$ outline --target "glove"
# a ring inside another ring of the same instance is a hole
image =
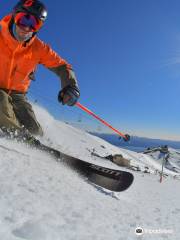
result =
[[[69,106],[74,106],[77,102],[80,96],[80,92],[77,86],[71,86],[69,85],[65,87],[59,92],[58,97],[58,101],[62,103],[63,105],[67,104]]]

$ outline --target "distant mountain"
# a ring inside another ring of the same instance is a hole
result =
[[[117,135],[113,134],[107,134],[103,133],[91,132],[91,134],[99,137],[114,145],[121,147],[124,147],[133,150],[137,150],[142,151],[147,148],[150,147],[155,147],[165,145],[167,145],[171,147],[176,149],[180,149],[180,141],[174,141],[158,139],[145,138],[143,137],[131,136],[131,140],[129,142],[125,142],[123,139],[119,139],[119,138]]]

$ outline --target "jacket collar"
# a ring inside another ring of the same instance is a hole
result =
[[[14,50],[19,47],[19,48],[24,47],[30,46],[33,42],[35,40],[36,36],[32,37],[29,41],[23,43],[19,42],[14,38],[10,32],[9,27],[12,17],[12,14],[5,16],[0,22],[1,28],[1,32],[3,37],[7,43],[9,48],[12,50]]]

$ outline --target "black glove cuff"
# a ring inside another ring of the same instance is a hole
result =
[[[75,86],[68,86],[70,85],[67,86],[60,91],[59,90],[58,99],[59,102],[62,102],[63,105],[66,104],[70,106],[73,106],[77,101],[80,96],[80,92],[78,87],[74,85]],[[63,102],[65,94],[66,95],[67,95],[71,96],[71,100],[73,96],[74,100],[74,102],[72,103],[67,101],[67,103],[65,103]]]

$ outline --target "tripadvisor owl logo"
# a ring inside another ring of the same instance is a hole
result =
[[[135,230],[135,234],[138,235],[138,236],[143,235],[144,231],[141,227],[137,227]]]

